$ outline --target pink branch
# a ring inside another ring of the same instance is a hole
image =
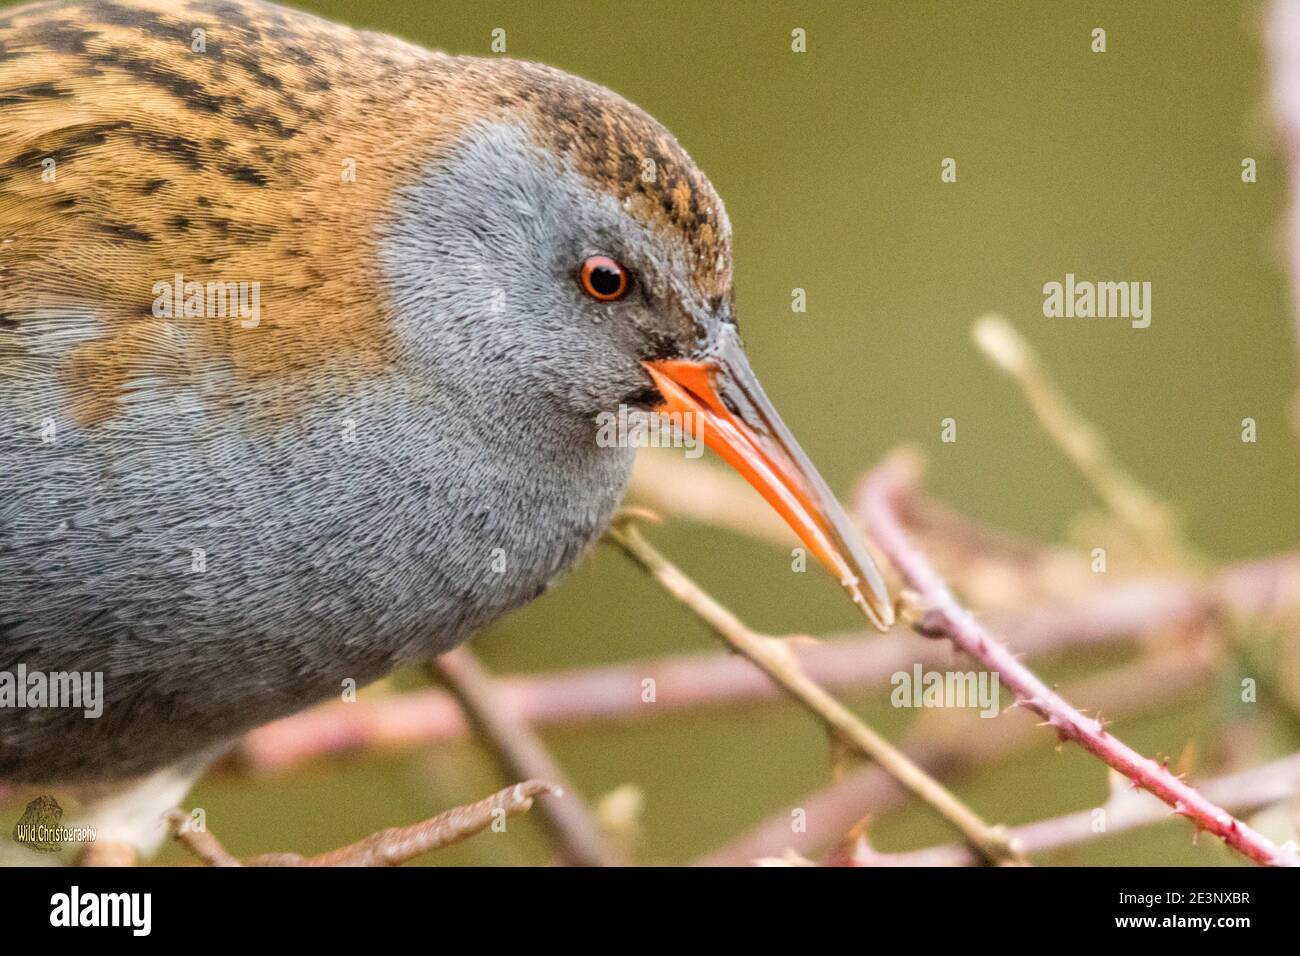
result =
[[[859,489],[858,510],[871,529],[873,538],[901,574],[907,586],[917,592],[923,617],[914,627],[923,634],[946,637],[966,653],[1000,675],[1000,680],[1014,692],[1016,703],[1041,716],[1065,740],[1072,740],[1130,779],[1135,787],[1149,791],[1198,827],[1220,837],[1231,847],[1259,864],[1300,866],[1300,860],[1205,798],[1157,762],[1140,755],[1107,732],[1101,722],[1084,716],[1045,684],[959,604],[940,575],[913,545],[896,512],[914,485],[915,467],[908,458],[893,457],[869,474]]]

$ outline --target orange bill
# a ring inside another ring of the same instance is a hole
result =
[[[664,360],[643,363],[665,400],[657,411],[684,414],[688,429],[694,429],[709,446],[760,492],[878,628],[885,630],[894,622],[892,602],[881,575],[844,510],[775,411],[749,365],[734,330],[728,326],[703,360]]]

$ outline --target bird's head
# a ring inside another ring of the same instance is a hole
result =
[[[402,349],[426,373],[471,402],[542,411],[559,425],[596,429],[597,416],[623,406],[681,413],[696,433],[761,493],[879,627],[891,625],[894,614],[886,587],[844,511],[773,408],[744,356],[733,309],[731,231],[725,208],[710,183],[668,131],[638,108],[604,89],[547,67],[498,60],[485,67],[494,93],[403,191],[383,241],[382,257],[394,295]]]

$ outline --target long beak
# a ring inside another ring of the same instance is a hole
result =
[[[806,546],[838,580],[854,601],[880,630],[885,630],[895,621],[891,599],[881,576],[845,512],[774,409],[750,367],[733,328],[727,326],[705,360],[664,360],[643,363],[666,401],[657,411],[683,414],[683,423],[703,436],[704,442],[746,479],[787,522]]]

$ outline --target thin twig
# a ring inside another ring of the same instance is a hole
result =
[[[399,866],[424,853],[456,843],[485,829],[504,817],[527,811],[539,795],[560,793],[551,784],[536,780],[528,780],[502,790],[476,803],[454,808],[417,824],[386,829],[347,846],[312,857],[289,853],[263,854],[242,862],[229,853],[209,831],[193,829],[190,816],[178,810],[168,815],[176,840],[207,866],[295,866],[318,867],[354,866],[361,867]]]
[[[507,779],[534,778],[550,780],[570,795],[565,801],[547,801],[541,808],[542,817],[566,863],[583,866],[606,866],[620,863],[606,842],[595,818],[550,753],[468,648],[462,646],[439,657],[429,665],[432,675],[448,687],[481,737],[490,748]]]
[[[1094,487],[1110,509],[1136,536],[1151,557],[1162,557],[1183,552],[1175,520],[1168,507],[1130,475],[1113,456],[1103,434],[1076,411],[1063,392],[1044,371],[1038,357],[1012,325],[1001,316],[989,314],[976,321],[973,332],[974,341],[988,357],[1020,386],[1028,403],[1044,428]]]
[[[972,810],[807,676],[784,641],[754,632],[649,545],[626,515],[617,518],[606,535],[674,597],[687,606],[737,652],[746,657],[817,717],[839,739],[880,766],[949,821],[990,863],[1023,862],[1019,850],[1006,839],[1003,829],[986,823]]]
[[[1013,691],[1019,704],[1044,718],[1064,740],[1072,740],[1130,779],[1135,786],[1153,792],[1177,813],[1189,818],[1197,828],[1209,831],[1252,860],[1268,865],[1300,865],[1297,855],[1284,850],[1214,804],[1156,762],[1142,756],[1109,734],[1099,720],[1087,718],[1054,692],[961,606],[931,564],[912,544],[895,510],[914,484],[916,465],[912,460],[897,455],[873,471],[861,485],[858,500],[859,513],[868,524],[877,543],[918,596],[917,630],[929,636],[947,636],[955,645],[1000,675],[1001,682]]]

